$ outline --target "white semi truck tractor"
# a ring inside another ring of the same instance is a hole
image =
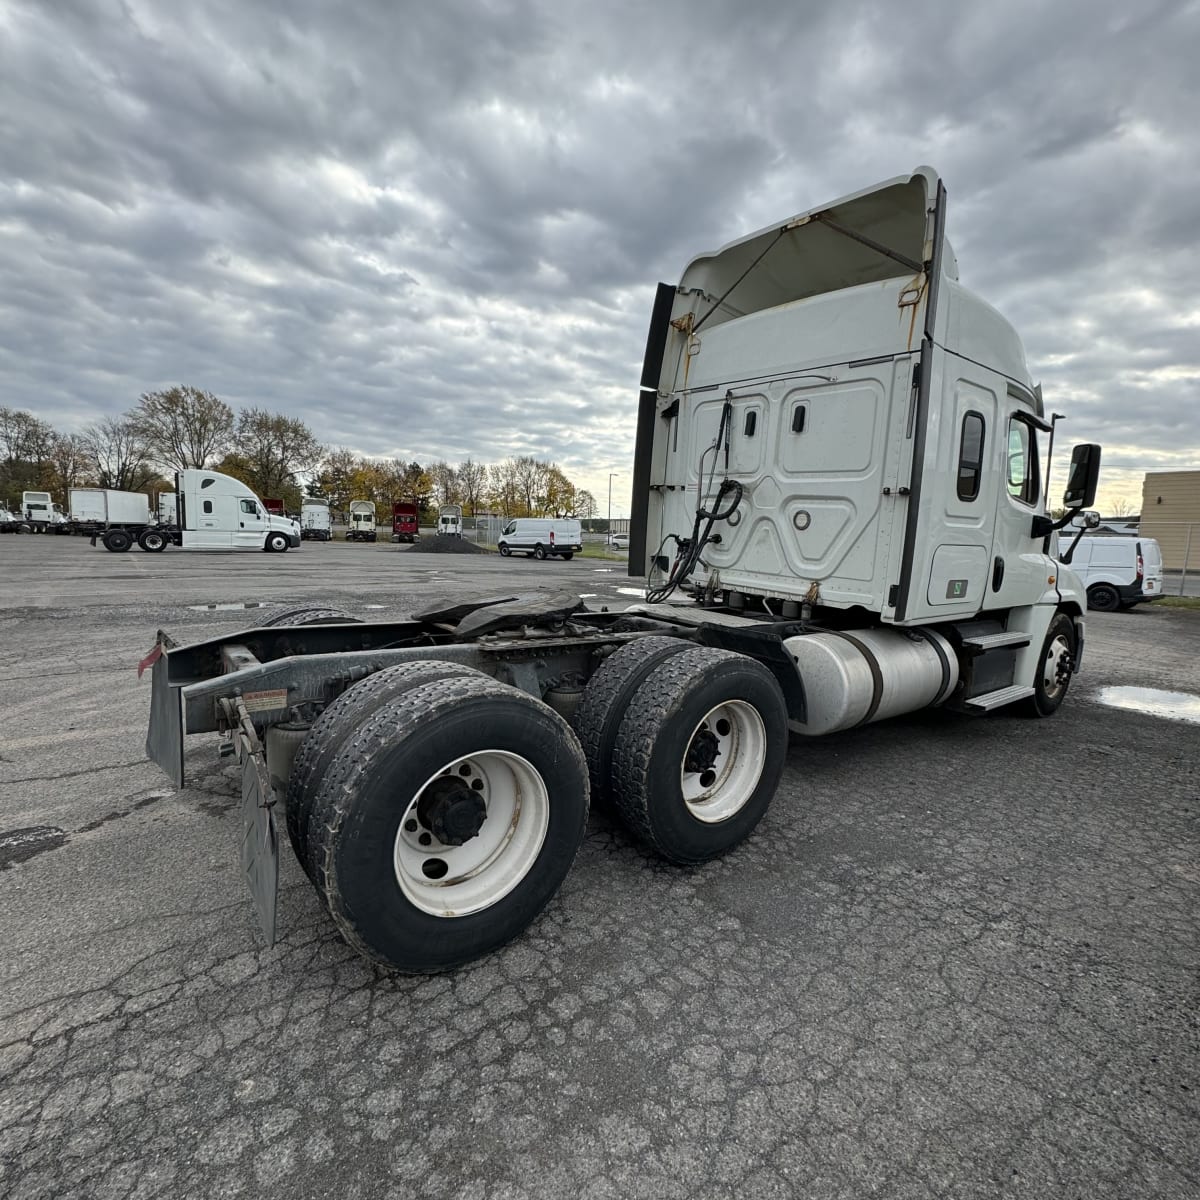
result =
[[[489,600],[444,604],[398,622],[365,622],[316,604],[271,618],[266,625],[185,647],[162,634],[142,666],[153,668],[149,754],[182,785],[184,736],[217,731],[242,761],[243,863],[266,937],[275,936],[276,814],[283,814],[292,847],[345,939],[371,958],[403,971],[432,971],[469,961],[522,933],[560,886],[584,834],[589,798],[606,802],[651,849],[673,864],[700,864],[750,839],[777,789],[790,736],[825,736],[921,708],[1050,717],[1063,702],[1083,657],[1085,596],[1077,576],[1047,553],[1053,532],[1094,500],[1100,447],[1075,447],[1061,522],[1048,516],[1039,445],[1050,427],[1016,332],[999,313],[962,285],[946,234],[946,191],[933,169],[919,168],[698,256],[655,297],[638,399],[629,574],[645,580],[646,600],[622,612],[590,612],[575,594],[505,592]]]

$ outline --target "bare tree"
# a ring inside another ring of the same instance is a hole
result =
[[[440,460],[429,467],[427,472],[432,482],[434,495],[439,505],[447,505],[456,503],[460,501],[459,489],[456,470],[445,460]]]
[[[64,504],[68,502],[70,490],[75,487],[86,485],[91,480],[92,468],[92,458],[85,440],[82,436],[75,434],[64,435],[56,434],[52,441],[49,453],[49,462],[53,477],[52,488],[62,494]]]
[[[1138,507],[1126,497],[1120,497],[1111,507],[1111,515],[1118,517],[1125,517],[1136,515],[1138,511]]]
[[[514,459],[510,458],[500,463],[491,465],[488,469],[490,497],[492,503],[506,518],[517,515],[521,500],[521,491]]]
[[[157,473],[149,461],[149,450],[140,433],[128,419],[108,417],[86,429],[81,437],[99,486],[118,490],[139,491],[157,478]]]
[[[578,489],[575,494],[576,515],[582,519],[589,520],[597,516],[597,503],[592,493],[584,489]]]
[[[468,508],[470,515],[475,515],[486,490],[488,475],[487,466],[474,462],[470,457],[459,464],[457,471],[458,487],[464,505]]]
[[[230,447],[234,429],[234,413],[226,403],[211,393],[186,385],[180,385],[166,390],[142,394],[130,417],[156,459],[173,470],[202,469],[221,457]]]
[[[254,408],[240,410],[236,425],[237,456],[250,476],[250,484],[259,496],[281,496],[290,487],[296,487],[296,476],[314,470],[325,456],[325,450],[303,421]]]
[[[544,506],[549,476],[550,464],[541,461],[532,456],[520,456],[511,460],[520,497],[526,513],[530,515],[541,510]]]

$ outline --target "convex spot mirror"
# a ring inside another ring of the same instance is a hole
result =
[[[1063,498],[1064,507],[1068,509],[1086,508],[1094,502],[1097,490],[1101,455],[1101,446],[1097,444],[1082,444],[1074,447],[1072,454],[1071,463],[1067,486]]]
[[[1101,523],[1101,518],[1099,512],[1095,511],[1087,511],[1082,514],[1082,523],[1084,527],[1090,529],[1097,528]]]

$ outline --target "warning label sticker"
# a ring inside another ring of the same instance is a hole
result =
[[[244,693],[242,699],[247,712],[251,713],[275,710],[287,708],[287,688]]]

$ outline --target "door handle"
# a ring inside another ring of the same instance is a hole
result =
[[[999,591],[1003,581],[1005,568],[1004,563],[1004,559],[1000,556],[995,556],[994,563],[992,581],[992,588],[993,592]]]

